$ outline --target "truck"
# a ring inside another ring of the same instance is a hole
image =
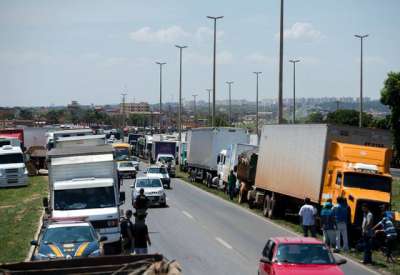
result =
[[[228,182],[228,177],[231,170],[235,172],[237,171],[238,158],[239,154],[240,154],[245,151],[257,148],[257,146],[246,144],[239,143],[237,144],[230,144],[226,149],[222,150],[218,156],[217,160],[218,166],[217,174],[218,176],[222,182],[222,184],[226,186],[227,180]]]
[[[189,130],[187,136],[187,164],[192,180],[198,180],[205,181],[208,186],[212,187],[212,179],[217,176],[217,161],[218,155],[223,149],[228,147],[231,144],[241,143],[248,144],[249,142],[249,136],[246,129],[241,128],[223,127],[206,127],[202,128],[197,128]]]
[[[7,139],[15,139],[19,140],[22,151],[25,151],[24,136],[24,129],[10,128],[8,129],[0,129],[0,138]]]
[[[64,130],[50,131],[46,133],[47,140],[46,145],[48,150],[50,150],[55,147],[55,144],[58,140],[60,138],[72,137],[83,136],[93,135],[93,131],[91,129],[85,128],[81,128],[83,129],[72,129]]]
[[[100,135],[88,135],[78,136],[62,137],[58,137],[55,141],[54,146],[55,144],[55,148],[68,148],[78,146],[90,146],[103,145],[106,143],[105,136],[104,134]]]
[[[55,148],[48,152],[49,182],[49,189],[50,199],[44,198],[44,207],[51,218],[66,218],[87,217],[100,236],[104,236],[108,238],[104,245],[104,249],[107,254],[114,253],[119,253],[121,248],[120,226],[119,225],[120,215],[119,206],[125,201],[125,192],[119,192],[119,188],[113,154],[113,148],[109,145],[100,145],[98,146],[83,146],[64,148]]]
[[[153,138],[153,145],[151,151],[151,162],[155,162],[160,154],[167,155],[171,155],[175,160],[176,154],[176,142],[174,141],[162,141],[154,140]]]
[[[247,193],[250,206],[262,206],[264,216],[271,217],[286,215],[296,215],[305,198],[309,198],[314,205],[319,208],[330,199],[335,203],[338,197],[345,197],[351,210],[351,221],[354,229],[359,229],[363,217],[361,205],[367,203],[374,217],[380,217],[380,205],[387,205],[390,209],[392,177],[389,172],[392,140],[389,132],[384,130],[322,124],[308,124],[303,125],[265,125],[262,130],[254,189]]]
[[[26,186],[28,183],[28,171],[25,165],[24,155],[20,146],[5,145],[0,147],[0,187],[5,187]]]
[[[135,133],[129,133],[128,136],[128,142],[131,147],[131,153],[137,155],[138,147],[138,139],[144,136],[143,134]]]
[[[254,185],[257,167],[258,155],[258,145],[257,147],[243,152],[238,156],[237,173],[237,178],[239,182],[240,187],[239,188],[238,200],[239,204],[245,202],[247,198],[247,194],[248,190],[251,190]]]

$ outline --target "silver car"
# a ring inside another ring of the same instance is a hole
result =
[[[132,191],[132,197],[134,202],[139,195],[142,188],[145,195],[148,199],[150,205],[159,205],[165,208],[166,204],[166,194],[162,183],[159,177],[145,176],[147,177],[140,177],[136,178],[133,185],[131,185]]]

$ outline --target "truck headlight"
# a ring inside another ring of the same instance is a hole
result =
[[[24,170],[24,175],[28,175],[28,171],[26,167]]]
[[[112,220],[108,220],[107,222],[107,226],[110,227],[117,227],[118,225],[118,220],[116,219]]]

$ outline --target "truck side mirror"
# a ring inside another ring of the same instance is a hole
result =
[[[125,200],[125,192],[120,192],[119,201],[120,205],[124,204]]]
[[[107,236],[101,236],[99,240],[99,242],[103,242],[108,240]]]
[[[48,208],[49,206],[49,202],[47,197],[45,197],[42,199],[42,203],[44,208]]]
[[[37,240],[33,240],[29,243],[33,246],[38,246],[38,244]]]

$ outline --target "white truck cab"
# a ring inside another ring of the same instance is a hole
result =
[[[156,160],[156,165],[163,166],[167,168],[168,172],[171,177],[175,177],[176,173],[176,166],[175,168],[176,162],[175,157],[171,154],[158,154]]]
[[[24,154],[19,146],[5,145],[0,148],[0,187],[26,186],[28,183],[28,172],[24,160]]]

